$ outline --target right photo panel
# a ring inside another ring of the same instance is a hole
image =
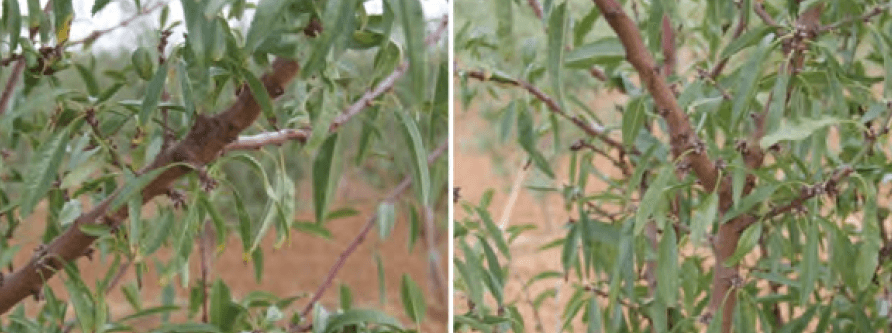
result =
[[[770,1],[461,0],[454,2],[454,228],[454,332],[878,332],[892,329],[892,143],[889,133],[892,105],[892,19],[889,1]]]

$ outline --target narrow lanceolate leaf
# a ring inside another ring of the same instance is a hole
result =
[[[430,172],[427,163],[427,152],[423,143],[421,134],[415,121],[409,114],[402,112],[395,112],[403,125],[404,135],[411,158],[412,164],[413,183],[417,193],[419,201],[424,205],[430,205]]]
[[[760,142],[760,146],[765,149],[778,142],[785,140],[796,141],[801,140],[806,138],[815,132],[827,126],[839,123],[842,120],[829,116],[825,116],[815,119],[805,119],[797,123],[785,122],[778,127],[777,130],[764,136]]]
[[[191,86],[189,79],[185,61],[180,60],[177,64],[178,79],[180,87],[182,93],[183,105],[185,109],[186,114],[191,116],[195,114],[195,104]]]
[[[149,83],[147,88],[138,119],[140,124],[146,124],[149,120],[152,113],[157,108],[167,76],[167,62],[160,65],[157,71]]]
[[[393,229],[395,222],[395,210],[393,202],[383,202],[378,206],[377,211],[377,219],[376,219],[379,236],[382,240],[388,238]]]
[[[325,66],[327,58],[333,46],[338,39],[345,39],[354,31],[343,28],[351,25],[357,4],[357,0],[347,0],[343,1],[327,1],[322,21],[323,25],[323,32],[318,38],[312,53],[302,68],[301,72],[304,78],[315,74]]]
[[[784,72],[779,72],[771,93],[772,99],[769,105],[768,115],[765,120],[765,133],[773,133],[777,131],[778,126],[779,126],[784,115],[784,109],[786,92],[790,77],[788,73]]]
[[[52,2],[54,17],[54,23],[57,43],[61,44],[67,41],[69,36],[71,24],[74,17],[74,12],[71,0],[55,0]]]
[[[100,92],[100,89],[92,71],[88,69],[84,66],[80,64],[76,64],[75,67],[84,82],[88,93],[92,96],[98,96]]]
[[[68,130],[60,130],[48,140],[42,144],[32,160],[25,178],[25,185],[28,189],[24,192],[20,206],[20,212],[22,219],[30,215],[34,207],[48,191],[56,178],[58,169],[65,151],[68,133]]]
[[[407,316],[413,320],[416,324],[420,324],[424,318],[426,310],[426,304],[421,290],[415,282],[405,273],[402,277],[400,293],[401,291],[401,299]]]
[[[733,265],[737,263],[757,245],[763,229],[761,222],[753,225],[744,230],[739,240],[738,246],[732,256],[726,260],[725,265]]]
[[[105,7],[107,4],[111,2],[111,0],[96,0],[91,10],[91,15],[94,15]]]
[[[543,155],[537,148],[535,143],[536,139],[536,135],[532,116],[526,104],[521,104],[517,118],[517,132],[519,144],[529,155],[536,167],[542,171],[551,178],[555,177],[550,165]]]
[[[805,305],[815,287],[815,283],[819,271],[818,244],[821,240],[818,230],[818,225],[816,220],[806,221],[807,234],[805,248],[800,266],[800,304]]]
[[[878,45],[879,43],[881,53],[883,57],[883,64],[885,75],[884,77],[887,78],[892,77],[892,56],[888,40],[874,30],[874,36]],[[888,99],[892,97],[892,80],[885,79],[884,82],[884,97]]]
[[[718,195],[716,192],[712,192],[695,212],[691,224],[691,229],[690,238],[695,248],[698,247],[703,240],[704,236],[715,222],[718,205]]]
[[[665,193],[664,192],[672,172],[672,167],[663,167],[655,180],[650,185],[642,198],[636,214],[634,227],[633,231],[635,235],[640,235],[649,219],[653,215],[657,208],[662,202]]]
[[[318,149],[313,164],[313,196],[316,219],[317,223],[323,223],[330,202],[340,177],[341,158],[341,154],[339,153],[338,134],[336,133],[328,137]]]
[[[551,79],[552,88],[558,101],[563,108],[564,106],[564,99],[562,87],[562,69],[564,57],[566,28],[568,24],[567,7],[567,3],[562,3],[555,8],[550,14],[548,21],[548,42],[547,65],[547,70]]]
[[[283,13],[283,6],[288,2],[284,0],[261,0],[258,4],[245,41],[245,48],[250,54],[255,50],[273,29],[273,26],[278,17]]]
[[[410,65],[408,74],[411,80],[416,102],[424,101],[428,85],[426,82],[426,53],[424,41],[426,33],[425,29],[418,28],[425,26],[424,18],[421,5],[421,1],[415,0],[394,0],[399,9],[396,10],[397,16],[397,20],[401,25],[406,38],[406,49]]]
[[[263,113],[267,119],[271,119],[275,117],[272,101],[269,94],[262,83],[254,74],[247,70],[243,70],[241,74],[243,75],[255,99],[261,107]]]
[[[756,87],[766,55],[773,45],[774,34],[770,34],[762,39],[758,47],[750,57],[743,70],[739,71],[739,76],[737,88],[735,92],[732,107],[732,113],[734,125],[740,120],[743,113],[749,105],[752,98],[755,93]]]
[[[28,10],[29,24],[29,28],[34,28],[39,27],[43,14],[39,0],[28,0]],[[101,1],[97,1],[98,4]]]
[[[3,8],[3,17],[6,21],[6,31],[10,33],[9,42],[9,50],[14,50],[17,48],[21,31],[21,14],[18,2],[18,0],[5,0]]]
[[[659,293],[666,305],[671,306],[677,303],[677,299],[679,286],[678,277],[678,250],[675,229],[667,226],[663,231],[663,235],[659,247],[659,259],[657,262],[657,288]]]
[[[645,117],[644,98],[636,98],[628,104],[628,109],[622,114],[622,132],[623,146],[627,147],[631,147],[634,145],[634,141],[638,133],[643,126]]]

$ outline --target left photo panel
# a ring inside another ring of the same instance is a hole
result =
[[[0,332],[448,332],[449,198],[450,0],[120,0],[0,0]]]

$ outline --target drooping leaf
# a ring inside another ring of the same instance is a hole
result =
[[[165,84],[168,72],[168,61],[159,66],[157,71],[149,82],[142,104],[138,119],[140,124],[146,124],[157,107]],[[184,0],[188,2],[192,0]]]
[[[32,213],[33,209],[50,188],[57,177],[58,169],[65,151],[68,134],[68,130],[60,130],[41,145],[32,159],[24,180],[24,184],[27,188],[22,197],[20,204],[20,213],[22,218],[28,217]]]
[[[420,288],[407,274],[403,274],[401,282],[401,286],[400,293],[402,302],[406,315],[414,321],[418,326],[423,321],[426,311],[426,305],[423,294]]]
[[[430,173],[427,161],[427,152],[418,127],[414,118],[403,112],[395,112],[403,126],[407,149],[411,157],[412,167],[413,182],[419,201],[424,205],[428,205],[432,204],[430,197],[431,186],[430,181]]]
[[[338,134],[336,133],[329,136],[318,149],[313,162],[313,198],[316,221],[318,223],[324,223],[324,218],[331,200],[340,178],[341,156],[338,141]]]

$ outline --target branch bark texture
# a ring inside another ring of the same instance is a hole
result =
[[[39,292],[45,283],[66,264],[78,258],[92,245],[96,238],[82,232],[79,226],[102,222],[112,227],[120,225],[127,216],[126,207],[114,212],[107,211],[111,202],[116,197],[116,193],[111,195],[96,206],[76,219],[73,225],[62,234],[44,247],[39,248],[31,260],[25,265],[5,278],[0,288],[0,313],[5,313],[16,304],[28,296]],[[205,165],[218,157],[226,145],[236,140],[239,134],[258,118],[261,109],[249,89],[244,89],[238,96],[236,101],[226,110],[212,117],[199,115],[191,129],[183,139],[172,147],[159,154],[154,161],[140,171],[140,174],[175,163],[185,163],[195,166]],[[287,59],[276,59],[272,65],[271,71],[262,77],[262,81],[271,98],[283,95],[285,86],[298,74],[299,66],[296,61]],[[144,203],[159,195],[167,192],[173,182],[193,169],[185,166],[170,167],[141,190]]]

